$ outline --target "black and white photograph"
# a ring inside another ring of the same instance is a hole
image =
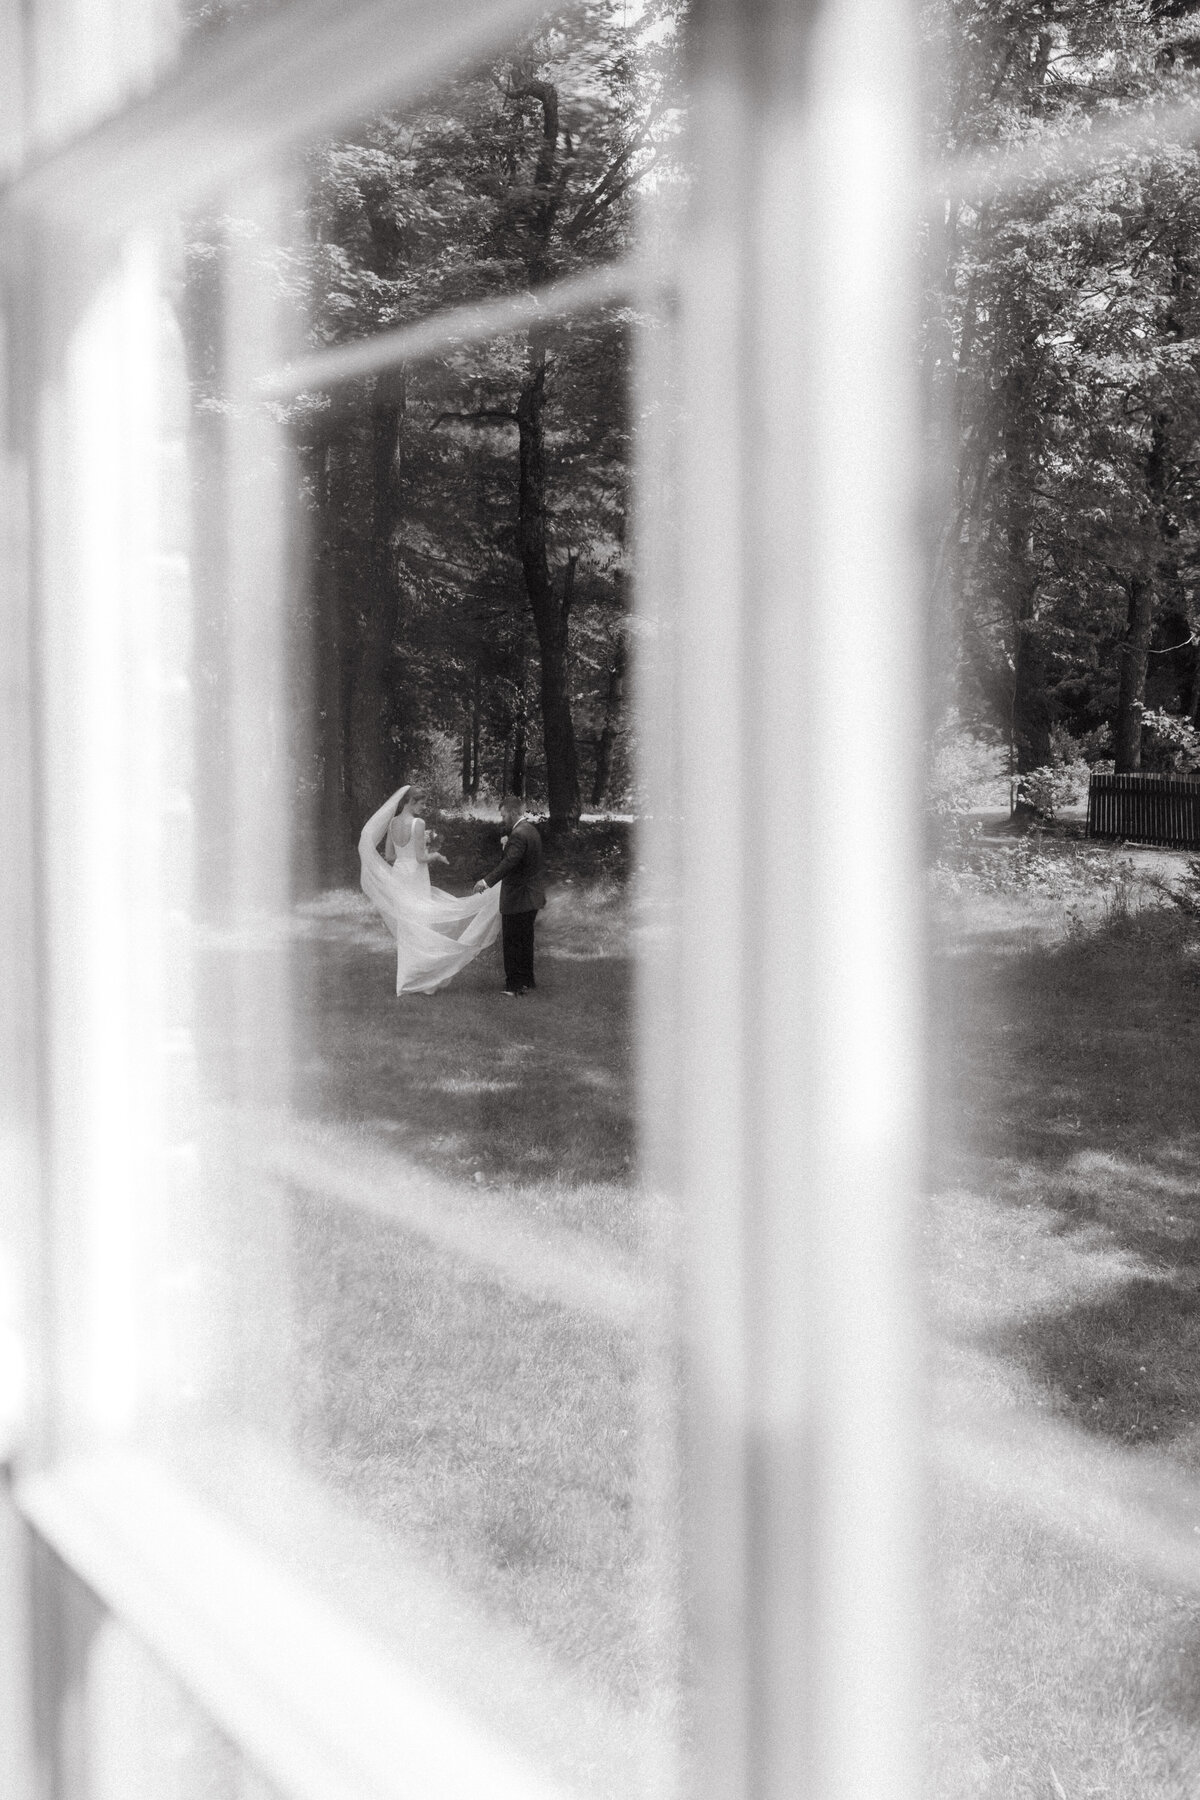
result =
[[[0,0],[0,1800],[1195,1800],[1200,1793],[1200,0]]]

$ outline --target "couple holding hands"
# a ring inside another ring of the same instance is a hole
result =
[[[393,794],[364,826],[359,842],[362,887],[397,942],[396,992],[432,993],[444,986],[500,934],[502,938],[506,996],[517,997],[534,989],[534,935],[537,913],[545,903],[542,840],[535,823],[515,796],[505,796],[500,812],[506,831],[498,864],[476,882],[472,895],[457,897],[431,884],[430,866],[448,863],[417,811],[422,797],[409,785]]]

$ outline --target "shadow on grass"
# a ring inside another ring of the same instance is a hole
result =
[[[1089,937],[1019,952],[976,940],[939,964],[935,1031],[938,1186],[983,1196],[1005,1208],[1027,1209],[1086,1258],[1101,1243],[1121,1260],[1091,1292],[1064,1281],[1059,1299],[1029,1287],[1025,1270],[998,1270],[999,1282],[1012,1281],[1013,1305],[1004,1324],[980,1318],[978,1340],[1024,1368],[1073,1422],[1126,1444],[1169,1443],[1200,1427],[1200,931],[1179,914],[1160,911],[1110,922]]]
[[[449,1178],[519,1185],[533,1181],[579,1184],[629,1183],[633,1165],[630,996],[632,965],[618,896],[587,891],[557,895],[538,929],[537,993],[514,1001],[504,995],[499,945],[492,947],[439,994],[395,996],[391,941],[358,895],[331,895],[310,915],[297,962],[296,994],[303,1054],[296,1072],[295,1105],[302,1115],[336,1123],[351,1122]]]
[[[1130,1446],[1166,1443],[1197,1426],[1200,1394],[1200,1312],[1198,1284],[1135,1276],[1103,1298],[1041,1316],[998,1335],[997,1349],[1020,1362],[1057,1396],[1061,1413],[1077,1425]]]
[[[640,1644],[647,1580],[632,1500],[639,1413],[639,1349],[620,1329],[482,1273],[391,1222],[298,1193],[291,1211],[293,1277],[302,1380],[297,1409],[304,1458],[357,1508],[419,1551],[437,1571],[625,1705],[646,1705],[653,1686]],[[630,924],[623,893],[613,884],[562,881],[537,929],[537,993],[517,1001],[504,996],[500,945],[493,946],[437,996],[395,995],[393,944],[360,896],[348,891],[324,894],[299,912],[292,963],[298,1046],[292,1101],[298,1115],[382,1146],[399,1182],[415,1162],[473,1193],[495,1188],[500,1206],[633,1248],[637,1238],[631,1091]]]

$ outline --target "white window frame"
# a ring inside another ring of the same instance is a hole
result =
[[[702,1681],[701,1746],[688,1786],[715,1799],[919,1794],[920,1400],[913,1220],[920,1158],[921,937],[917,815],[922,634],[914,573],[916,425],[908,330],[913,313],[910,224],[918,206],[908,8],[901,0],[833,0],[821,9],[708,0],[694,21],[693,219],[675,268],[634,266],[541,294],[538,307],[567,312],[625,291],[676,320],[669,371],[644,354],[638,380],[681,396],[683,432],[641,444],[640,601],[645,628],[640,707],[657,822],[645,833],[652,880],[682,908],[670,953],[645,971],[640,1008],[644,1115],[652,1174],[680,1202],[690,1551]],[[111,47],[119,12],[42,1],[33,66],[78,70],[97,21],[114,65],[107,117],[88,81],[69,105],[43,108],[36,81],[3,211],[22,310],[9,319],[40,428],[14,427],[33,481],[31,603],[13,587],[8,612],[39,622],[32,690],[19,631],[5,645],[6,677],[42,750],[15,756],[13,791],[37,794],[41,827],[24,814],[22,879],[8,897],[7,939],[41,971],[43,1083],[18,1099],[8,1167],[21,1172],[25,1235],[60,1272],[54,1233],[98,1141],[68,1138],[50,1095],[93,1075],[69,1022],[70,927],[47,901],[45,818],[112,723],[102,683],[79,667],[80,735],[47,742],[48,658],[89,605],[78,534],[110,585],[128,575],[129,544],[86,539],[125,476],[109,467],[94,494],[86,455],[63,475],[79,394],[45,345],[72,345],[73,320],[52,323],[50,245],[71,258],[66,301],[84,305],[121,268],[109,330],[128,334],[147,290],[138,232],[163,213],[268,166],[289,148],[379,104],[417,94],[464,55],[499,43],[539,8],[524,0],[302,0],[157,79],[154,33],[142,31],[131,69]],[[268,1777],[309,1800],[536,1793],[545,1778],[489,1741],[154,1463],[102,1453],[59,1460],[51,1422],[88,1380],[53,1321],[47,1342],[29,1333],[39,1401],[15,1466],[19,1512],[117,1621],[141,1638]],[[485,336],[513,313],[504,301],[301,372],[328,380],[457,334]],[[879,699],[854,771],[838,759],[840,696],[865,678]],[[120,1362],[120,1234],[99,1299]],[[146,476],[135,391],[127,432],[131,490]],[[106,1227],[67,1278],[92,1293],[99,1244],[113,1244]],[[584,1275],[598,1295],[618,1292],[620,1271]],[[121,764],[115,740],[95,763],[102,784]]]

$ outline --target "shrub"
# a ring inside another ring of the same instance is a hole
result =
[[[1086,793],[1091,768],[1108,750],[1110,734],[1107,725],[1079,737],[1075,737],[1060,723],[1051,729],[1050,762],[1022,775],[1018,782],[1018,799],[1040,819],[1052,820],[1063,807],[1072,803]]]
[[[1018,781],[1018,799],[1040,818],[1053,819],[1061,808],[1077,798],[1081,785],[1086,783],[1088,773],[1086,765],[1072,763],[1064,765],[1045,765],[1021,775]]]
[[[1142,740],[1141,767],[1145,772],[1189,774],[1200,772],[1200,734],[1187,718],[1162,711],[1144,710],[1142,716]]]
[[[544,820],[539,819],[546,853],[546,872],[549,883],[604,880],[622,886],[631,874],[633,827],[626,822],[603,820],[581,822],[571,832],[551,837]],[[450,858],[450,869],[435,873],[437,884],[452,890],[465,887],[499,860],[502,829],[499,819],[479,819],[450,813],[430,816],[439,834],[438,847]]]
[[[1095,901],[1102,900],[1107,914],[1125,916],[1139,882],[1133,862],[1115,851],[1078,840],[1049,837],[1037,828],[1024,835],[997,841],[985,838],[979,824],[964,832],[957,844],[944,844],[931,870],[932,892],[944,899],[1026,895],[1041,900],[1084,903],[1094,909]]]
[[[1062,723],[1056,723],[1051,730],[1051,762],[1056,766],[1082,763],[1090,767],[1102,764],[1112,753],[1111,729],[1107,723],[1078,735],[1072,734]]]
[[[985,742],[960,729],[952,722],[934,738],[927,773],[926,794],[928,811],[936,817],[943,818],[964,813],[986,804],[1005,777],[1008,754],[1004,746]]]
[[[1172,882],[1160,879],[1152,883],[1162,897],[1191,920],[1200,922],[1200,856],[1189,856],[1184,874]]]

